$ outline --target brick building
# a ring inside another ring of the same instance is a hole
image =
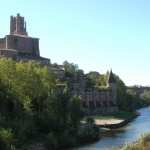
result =
[[[40,62],[49,66],[49,68],[55,75],[59,79],[64,81],[68,81],[70,86],[71,92],[73,96],[80,96],[81,100],[86,112],[95,114],[96,113],[110,113],[116,111],[117,111],[117,101],[116,103],[117,95],[117,91],[116,82],[113,75],[112,70],[109,74],[108,80],[107,82],[107,86],[104,88],[99,89],[95,87],[92,88],[86,87],[87,81],[87,76],[84,74],[80,74],[79,76],[75,76],[71,78],[66,77],[65,74],[64,70],[65,70],[63,65],[52,64],[50,63],[50,59],[44,58],[40,56],[39,43],[39,39],[28,36],[25,19],[18,14],[16,15],[18,16],[11,16],[10,19],[10,34],[5,36],[4,38],[0,38],[0,57],[4,57],[11,58],[18,61],[22,61],[35,60]]]
[[[50,60],[46,58],[44,58],[40,56],[39,45],[39,39],[28,36],[27,30],[26,27],[26,23],[23,16],[22,18],[19,13],[16,17],[12,16],[10,18],[10,34],[5,36],[4,38],[0,38],[0,57],[8,57],[17,60],[25,60],[23,61],[30,60],[35,60],[39,61],[44,64],[49,64],[50,62]]]

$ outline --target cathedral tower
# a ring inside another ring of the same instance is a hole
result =
[[[27,36],[26,25],[26,21],[25,23],[24,17],[21,17],[20,14],[16,14],[18,15],[16,17],[12,16],[10,18],[10,34],[13,35],[23,35]]]
[[[12,58],[18,61],[22,61],[35,60],[40,62],[44,64],[49,64],[50,62],[50,60],[46,58],[40,56],[39,43],[39,38],[36,38],[28,36],[26,29],[26,23],[24,17],[20,16],[20,14],[17,14],[17,16],[11,16],[10,19],[10,34],[6,35],[4,38],[0,38],[0,57]]]

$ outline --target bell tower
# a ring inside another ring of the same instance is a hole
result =
[[[10,34],[13,35],[23,35],[27,36],[26,25],[26,23],[23,16],[22,18],[19,13],[18,13],[16,17],[12,16],[10,18]]]

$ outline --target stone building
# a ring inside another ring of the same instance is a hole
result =
[[[0,38],[0,57],[4,57],[11,58],[17,60],[24,60],[22,61],[31,60],[35,60],[39,61],[44,64],[49,64],[50,62],[50,60],[46,58],[44,58],[40,56],[39,45],[39,39],[28,36],[27,30],[26,27],[26,23],[23,16],[22,18],[18,13],[16,17],[12,16],[10,18],[10,34],[5,36],[4,38]]]
[[[66,77],[65,74],[65,70],[63,65],[53,64],[50,63],[50,59],[41,57],[40,55],[39,44],[39,39],[28,36],[26,24],[24,17],[21,17],[18,13],[16,17],[12,16],[10,18],[10,34],[5,36],[4,38],[0,38],[0,57],[12,58],[13,59],[19,61],[24,61],[35,60],[45,65],[47,65],[57,78],[63,81],[68,82],[71,90],[71,94],[74,96],[80,96],[85,112],[92,114],[99,113],[110,113],[116,111],[117,111],[117,101],[116,103],[117,95],[117,90],[116,83],[112,70],[109,74],[109,75],[106,88],[99,88],[93,87],[91,88],[87,87],[87,80],[88,80],[87,76],[83,73],[79,74],[81,75],[76,75],[70,78]],[[99,73],[95,75],[99,76]]]
[[[50,65],[49,64],[49,68],[54,74],[57,79],[64,80],[65,76],[64,67],[63,65],[59,65],[55,63]]]
[[[82,101],[83,107],[86,110],[84,111],[91,114],[104,113],[110,113],[114,112],[118,110],[117,105],[117,87],[115,79],[113,74],[112,71],[110,71],[106,87],[98,88],[95,87],[91,88],[87,88],[86,85],[87,79],[85,75],[81,75],[80,77],[73,77],[75,78],[71,81],[72,85],[71,89],[72,93],[72,95],[76,96],[80,96],[80,97]]]

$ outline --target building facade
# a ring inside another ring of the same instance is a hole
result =
[[[55,74],[56,78],[57,78],[66,82],[67,81],[69,82],[70,90],[70,91],[73,96],[79,96],[81,99],[83,107],[86,113],[90,114],[105,113],[111,113],[117,111],[117,88],[115,79],[112,70],[109,74],[109,75],[106,88],[95,88],[97,87],[90,88],[86,86],[88,80],[86,75],[85,74],[81,74],[77,76],[73,76],[72,78],[69,78],[65,76],[65,70],[63,65],[52,64],[50,63],[50,59],[41,57],[40,55],[39,44],[39,39],[28,36],[26,24],[24,17],[20,16],[18,13],[16,17],[12,16],[10,18],[10,34],[5,36],[4,38],[0,38],[0,57],[4,57],[11,58],[18,61],[24,61],[35,60],[45,65],[48,65],[49,69]]]
[[[102,114],[108,113],[112,113],[117,111],[118,110],[117,103],[117,86],[115,78],[112,72],[113,71],[110,71],[107,82],[107,86],[106,87],[98,88],[95,87],[91,88],[87,88],[86,83],[87,83],[87,79],[86,75],[82,75],[77,77],[72,78],[74,79],[69,80],[69,83],[71,83],[71,89],[72,95],[77,96],[78,96],[81,98],[82,104],[84,109],[87,114],[93,114],[104,113]]]
[[[0,38],[0,57],[8,57],[17,60],[24,60],[22,61],[31,60],[35,60],[39,61],[44,64],[49,64],[50,62],[50,60],[46,58],[44,58],[40,56],[39,45],[39,39],[28,36],[27,30],[26,27],[26,23],[24,19],[25,18],[19,15],[21,14],[17,14],[17,16],[11,16],[10,19],[10,34],[5,36],[4,38]]]

